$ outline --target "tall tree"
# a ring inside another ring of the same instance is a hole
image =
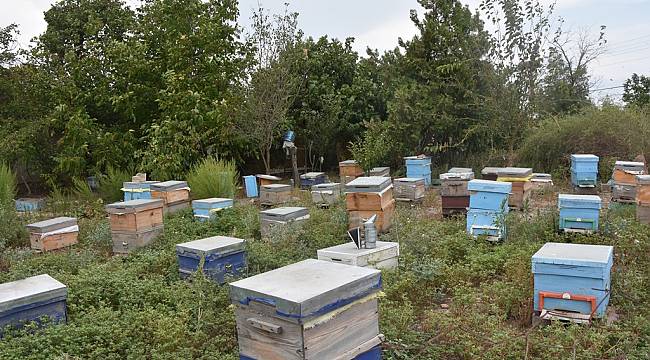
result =
[[[645,106],[650,105],[650,77],[648,77],[634,73],[631,78],[626,80],[624,84],[624,90],[623,99],[628,105],[632,105],[641,107]]]

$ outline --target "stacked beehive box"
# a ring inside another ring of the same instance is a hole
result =
[[[250,198],[254,198],[258,197],[258,190],[257,177],[253,175],[243,176],[244,181],[244,185],[245,189],[246,197]]]
[[[30,234],[30,241],[32,249],[44,252],[64,248],[78,243],[78,237],[79,229],[76,218],[64,217],[60,217],[26,225],[27,229]]]
[[[190,207],[190,189],[185,181],[168,181],[152,184],[150,186],[152,199],[162,199],[164,203],[164,210],[165,214],[172,214],[176,212]]]
[[[279,228],[287,227],[287,225],[299,226],[305,223],[309,220],[310,216],[307,209],[302,207],[281,207],[278,208],[266,210],[260,212],[260,223],[261,227],[260,229],[262,237],[268,237]]]
[[[344,185],[357,178],[364,175],[364,172],[360,165],[354,160],[347,160],[339,163],[339,170],[340,182]]]
[[[595,193],[597,184],[598,168],[599,159],[597,156],[590,154],[573,154],[571,157],[571,182],[575,189],[580,193]]]
[[[270,206],[278,205],[286,203],[291,200],[291,195],[292,189],[290,185],[284,184],[270,184],[266,185],[262,185],[260,188],[260,204]]]
[[[258,174],[256,176],[259,182],[260,187],[265,185],[278,184],[283,180],[279,177],[270,175]]]
[[[442,213],[446,216],[458,214],[466,214],[469,207],[470,197],[469,191],[467,186],[469,181],[475,177],[472,169],[456,168],[452,168],[448,173],[440,174],[441,186]]]
[[[206,221],[214,218],[219,211],[229,208],[233,207],[234,202],[233,199],[221,198],[211,198],[207,199],[197,200],[192,201],[193,214],[195,219],[201,221]]]
[[[509,211],[508,201],[509,195],[512,190],[512,184],[507,182],[500,182],[485,180],[471,180],[468,184],[468,188],[470,192],[470,207],[467,214],[467,220],[466,227],[467,233],[474,237],[485,236],[491,241],[498,241],[505,238],[507,231],[505,219]]]
[[[159,199],[141,199],[115,203],[106,206],[106,210],[110,218],[111,231],[114,253],[128,253],[138,248],[144,247],[154,240],[164,230],[163,219],[163,200]]]
[[[558,205],[560,214],[559,221],[559,229],[568,232],[583,232],[590,233],[597,232],[599,227],[599,214],[601,207],[601,198],[595,195],[574,195],[560,194],[558,198]]]
[[[44,198],[20,198],[15,200],[15,205],[16,211],[21,212],[31,212],[40,211],[44,207],[46,202]]]
[[[342,187],[340,183],[323,183],[325,184],[314,185],[311,189],[311,193],[312,201],[317,205],[326,207],[338,202],[342,195]]]
[[[531,187],[534,189],[542,189],[551,187],[554,185],[553,182],[551,174],[541,173],[533,173],[532,176],[531,180],[530,180],[533,186]]]
[[[426,190],[425,184],[425,180],[421,178],[400,178],[393,181],[394,189],[394,195],[397,201],[416,202],[420,201],[424,198]]]
[[[300,188],[306,190],[311,190],[312,186],[322,184],[327,182],[327,175],[323,172],[309,172],[300,176],[300,182],[301,180]]]
[[[481,174],[481,179],[486,180],[493,181],[497,181],[498,177],[498,173],[501,168],[499,167],[486,167],[482,169]]]
[[[378,270],[310,259],[245,279],[230,284],[230,297],[235,307],[240,359],[251,360],[280,359],[284,360],[333,359],[381,360],[379,324],[378,293],[381,289],[381,272]]]
[[[424,179],[426,188],[430,187],[432,182],[431,173],[431,158],[423,155],[417,156],[412,156],[404,158],[407,170],[407,178],[420,178]]]
[[[151,190],[151,185],[158,183],[155,181],[139,181],[135,182],[131,181],[132,182],[124,182],[122,187],[124,201],[136,200],[141,199],[152,199]]]
[[[636,175],[643,175],[645,166],[643,162],[638,162],[616,161],[612,178],[613,182],[612,189],[612,200],[616,202],[625,203],[636,203]]]
[[[637,183],[636,196],[636,217],[638,221],[644,224],[650,224],[650,175],[637,175],[636,178]]]
[[[510,182],[512,185],[512,190],[509,199],[509,208],[522,210],[530,198],[531,192],[533,186],[531,182],[532,174],[532,168],[522,168],[508,167],[499,169],[498,174],[498,181],[503,182]]]
[[[376,269],[396,269],[398,265],[399,253],[399,244],[395,242],[376,241],[376,248],[358,248],[357,245],[351,242],[323,249],[317,250],[317,256],[319,260],[328,261],[348,265],[373,268]]]
[[[349,228],[361,227],[363,222],[374,215],[377,215],[376,226],[378,232],[385,232],[390,229],[395,208],[395,200],[393,194],[393,189],[390,178],[382,177],[361,177],[352,181],[345,186],[346,200],[349,222]]]
[[[390,177],[390,168],[388,167],[375,167],[369,171],[368,175],[371,176]]]
[[[175,245],[179,268],[179,274],[181,278],[186,278],[190,276],[201,269],[206,277],[219,284],[223,284],[228,280],[242,275],[246,268],[246,259],[245,240],[236,238],[221,236],[206,238]]]
[[[43,274],[16,281],[0,284],[0,338],[5,327],[22,328],[26,323],[33,322],[40,326],[44,324],[43,320],[47,319],[47,324],[65,323],[67,319],[67,287],[47,274]]]
[[[593,318],[601,318],[605,316],[610,297],[611,285],[611,270],[613,263],[613,247],[608,246],[556,243],[546,243],[532,258],[532,272],[534,276],[534,308],[537,314],[543,319],[550,319],[565,320],[577,322],[588,322]]]

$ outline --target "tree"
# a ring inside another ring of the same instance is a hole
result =
[[[624,84],[624,90],[623,99],[628,105],[632,105],[641,107],[646,106],[650,104],[650,77],[648,77],[634,73],[631,78],[626,80]]]

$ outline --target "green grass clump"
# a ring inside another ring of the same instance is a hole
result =
[[[239,178],[239,174],[233,161],[211,158],[207,158],[193,167],[187,176],[187,180],[195,199],[201,199],[217,197],[226,198],[234,198]]]
[[[109,167],[106,175],[100,177],[98,189],[100,196],[106,203],[110,203],[120,201],[123,197],[121,190],[124,182],[130,181],[131,177],[130,173],[126,171]]]
[[[17,192],[16,177],[11,168],[6,163],[0,163],[0,250],[4,249],[4,247],[14,245],[24,240],[26,233],[16,211],[14,201]]]

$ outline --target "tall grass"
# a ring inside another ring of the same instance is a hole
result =
[[[217,197],[233,198],[235,194],[239,178],[239,174],[233,161],[211,158],[207,158],[193,167],[187,176],[187,180],[192,192],[194,198],[199,199]]]
[[[4,163],[0,163],[0,203],[5,204],[11,204],[16,194],[17,187],[16,182],[16,176],[8,165]]]
[[[120,169],[116,169],[112,167],[108,167],[106,175],[100,177],[98,189],[101,198],[107,203],[119,201],[123,198],[122,191],[123,183],[130,180],[131,176],[129,172]]]
[[[16,176],[8,165],[4,163],[0,163],[0,250],[4,249],[6,245],[18,245],[20,241],[25,238],[26,233],[16,211],[14,203],[14,198],[17,193]]]

